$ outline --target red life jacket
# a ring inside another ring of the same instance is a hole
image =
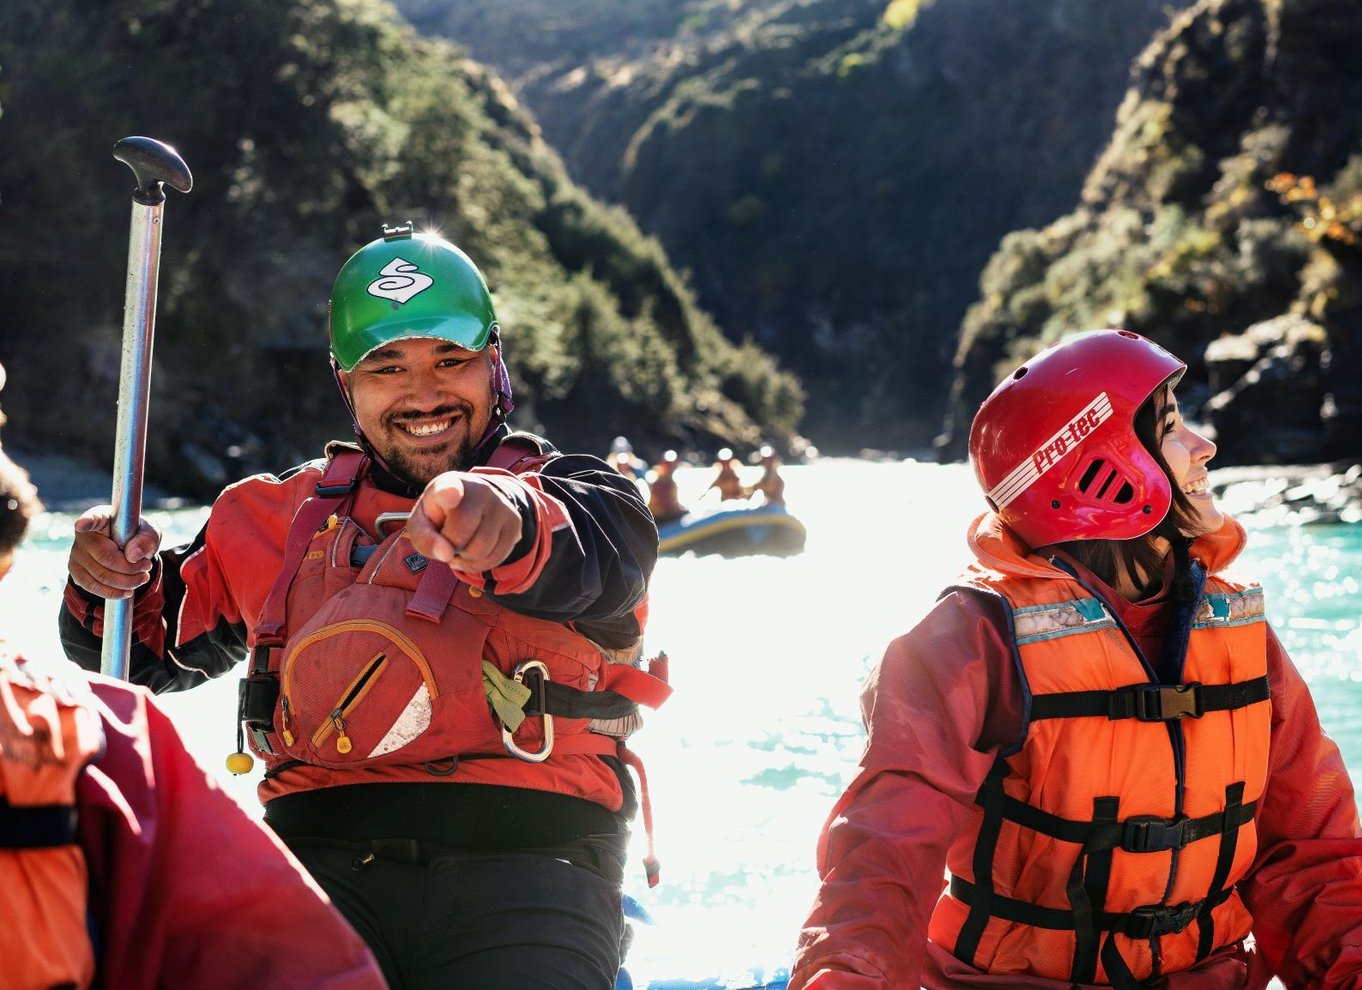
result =
[[[1181,684],[1161,685],[1108,608],[1076,579],[998,574],[976,567],[968,584],[1006,599],[1024,696],[1024,741],[1002,755],[977,796],[971,827],[948,853],[951,880],[929,923],[930,940],[983,971],[1125,987],[1185,968],[1248,935],[1252,919],[1234,888],[1257,851],[1253,815],[1266,780],[1270,719],[1262,590],[1208,577],[1203,595],[1168,632],[1187,641]]]
[[[356,450],[342,450],[333,456],[313,495],[299,507],[288,533],[283,566],[251,632],[252,672],[243,683],[240,712],[252,749],[265,761],[275,795],[347,782],[347,771],[377,769],[385,780],[433,780],[453,774],[461,758],[506,757],[496,777],[501,784],[554,791],[605,803],[601,779],[614,776],[589,756],[616,755],[640,772],[645,825],[651,825],[642,766],[623,742],[638,723],[638,705],[657,707],[667,698],[665,654],[644,667],[637,665],[639,651],[605,651],[566,624],[527,616],[503,607],[475,587],[459,581],[448,566],[417,553],[400,524],[379,543],[361,566],[351,566],[351,550],[362,533],[345,510],[368,461]],[[490,466],[510,469],[537,455],[511,439],[500,447]]]
[[[0,890],[6,902],[4,923],[0,925],[0,985],[11,987],[89,987],[96,969],[88,926],[88,878],[85,857],[77,842],[76,779],[84,768],[103,748],[103,730],[83,681],[64,682],[55,671],[40,672],[0,644]]]

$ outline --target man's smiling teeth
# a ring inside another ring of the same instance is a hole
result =
[[[1204,495],[1208,493],[1209,489],[1207,480],[1203,479],[1199,481],[1183,487],[1182,491],[1188,495]]]
[[[398,424],[402,429],[417,437],[431,436],[444,431],[451,425],[452,420],[444,420],[434,423],[415,423],[407,422]]]

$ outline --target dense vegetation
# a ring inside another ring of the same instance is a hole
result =
[[[1010,234],[982,274],[981,296],[964,325],[955,390],[955,423],[963,424],[1005,366],[1075,327],[1118,323],[1162,341],[1190,363],[1191,394],[1218,430],[1222,461],[1306,462],[1362,456],[1362,121],[1353,110],[1362,100],[1362,7],[1342,0],[1202,0],[1156,39],[1139,60],[1110,144],[1087,179],[1079,208],[1045,227]],[[956,427],[946,451],[961,453],[964,430]]]
[[[381,223],[410,219],[441,230],[482,264],[496,297],[517,388],[517,424],[546,430],[562,445],[604,451],[611,436],[625,431],[642,447],[789,442],[801,413],[800,387],[754,344],[730,345],[662,253],[621,210],[605,208],[574,184],[499,79],[446,42],[424,41],[388,7],[373,0],[132,0],[107,5],[61,0],[12,0],[0,9],[0,123],[7,151],[0,159],[0,290],[6,303],[0,357],[9,369],[7,440],[107,460],[112,444],[132,176],[109,155],[114,139],[144,133],[176,145],[195,174],[195,190],[166,204],[148,475],[166,487],[204,497],[244,471],[279,468],[318,453],[323,439],[349,432],[326,365],[323,318],[331,281],[347,254],[379,233]]]
[[[623,204],[691,275],[702,303],[735,340],[750,335],[803,377],[810,397],[805,431],[827,449],[925,447],[940,430],[960,322],[977,293],[978,275],[1004,234],[1046,223],[1074,208],[1085,176],[1108,137],[1133,58],[1182,3],[1153,0],[512,0],[397,0],[401,10],[424,30],[445,33],[505,72],[575,176],[600,197]]]

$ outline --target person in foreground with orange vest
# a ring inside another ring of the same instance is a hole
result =
[[[0,935],[0,989],[80,988],[226,990],[272,987],[381,990],[385,985],[371,953],[278,840],[247,815],[195,762],[147,690],[85,672],[68,661],[30,659],[0,640]],[[24,472],[0,451],[0,578],[9,571],[16,547],[41,506]]]
[[[862,695],[869,736],[860,771],[828,817],[817,851],[821,886],[797,948],[791,990],[1007,987],[1022,990],[1099,986],[1202,990],[1266,987],[1275,973],[1289,988],[1362,988],[1362,839],[1354,789],[1337,747],[1324,735],[1306,685],[1265,620],[1263,591],[1225,571],[1245,543],[1244,530],[1216,506],[1206,470],[1216,446],[1183,421],[1173,392],[1186,366],[1154,343],[1126,331],[1102,330],[1067,338],[1020,367],[985,400],[973,423],[969,452],[990,508],[968,532],[976,561],[913,630],[893,642]]]
[[[638,763],[623,741],[639,723],[638,705],[657,706],[667,695],[664,666],[640,661],[646,590],[659,545],[655,525],[634,485],[595,456],[561,454],[543,438],[510,431],[511,391],[490,293],[474,263],[452,244],[404,225],[361,248],[342,267],[332,291],[329,322],[333,370],[355,424],[358,445],[331,444],[325,458],[278,477],[258,475],[226,488],[191,544],[157,553],[158,534],[144,529],[120,553],[107,538],[107,513],[92,511],[78,521],[61,627],[69,654],[93,664],[100,631],[100,598],[136,594],[131,677],[160,691],[193,687],[251,657],[240,700],[243,730],[266,772],[259,789],[266,817],[374,950],[392,987],[612,987],[619,967],[622,875],[630,821],[640,799],[627,768]]]

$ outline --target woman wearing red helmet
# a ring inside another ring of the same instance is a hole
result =
[[[1264,619],[1262,588],[1225,573],[1245,542],[1244,529],[1217,509],[1206,476],[1216,446],[1182,420],[1173,392],[1186,366],[1133,332],[1102,330],[1074,336],[1017,368],[982,405],[971,428],[970,455],[990,508],[968,533],[976,561],[922,622],[891,645],[862,695],[869,737],[860,772],[830,814],[817,850],[822,886],[800,941],[791,990],[1005,987],[1264,988],[1275,973],[1290,987],[1362,988],[1362,836],[1353,788],[1337,747],[1323,735],[1309,691]]]

